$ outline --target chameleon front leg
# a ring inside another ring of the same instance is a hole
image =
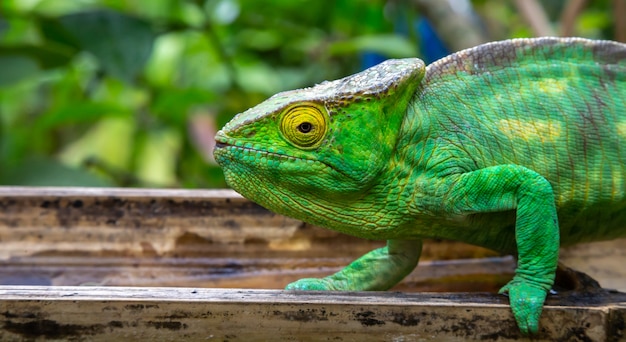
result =
[[[340,271],[324,278],[311,278],[301,279],[286,286],[286,290],[310,290],[361,291],[365,290],[376,291],[387,290],[398,283],[416,267],[422,250],[422,240],[389,240],[386,247],[378,248],[364,255]]]
[[[448,211],[464,214],[491,212],[516,209],[515,235],[518,255],[518,264],[513,280],[501,289],[499,293],[508,293],[512,310],[522,333],[537,333],[539,319],[547,293],[553,285],[557,266],[560,237],[555,202],[552,187],[546,179],[530,169],[516,165],[499,165],[443,179],[451,186],[445,206]]]

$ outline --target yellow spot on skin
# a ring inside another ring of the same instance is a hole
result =
[[[618,135],[623,138],[626,138],[626,122],[620,122],[616,124],[616,127]]]
[[[560,206],[570,201],[574,198],[575,198],[575,191],[571,190],[561,190],[561,191],[557,196],[556,202],[557,206]]]
[[[614,170],[612,173],[613,188],[612,197],[613,200],[617,199],[621,199],[624,198],[624,190],[623,173],[619,171]]]
[[[561,80],[546,78],[548,79],[543,79],[539,81],[534,82],[536,87],[542,92],[547,93],[558,93],[562,92],[567,88],[567,84],[565,81]]]
[[[531,121],[526,121],[514,119],[503,119],[498,122],[498,129],[508,137],[513,139],[517,138],[528,142],[539,141],[543,143],[548,142],[554,142],[561,136],[562,130],[562,123],[558,121],[537,120]]]

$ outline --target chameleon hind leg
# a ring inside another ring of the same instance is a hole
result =
[[[287,285],[286,290],[297,290],[320,291],[328,290],[339,291],[376,291],[387,290],[398,283],[416,267],[422,250],[422,240],[389,240],[386,246],[369,252],[335,274],[322,278],[305,278]]]
[[[545,178],[530,169],[517,165],[500,165],[449,177],[441,180],[450,186],[449,197],[445,199],[446,210],[453,213],[466,214],[516,210],[515,236],[518,256],[518,263],[514,278],[500,290],[500,293],[508,293],[512,311],[522,333],[536,333],[538,329],[539,319],[547,293],[553,285],[557,266],[560,241],[558,222],[552,186]]]

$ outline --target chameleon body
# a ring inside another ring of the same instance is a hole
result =
[[[321,279],[302,279],[287,286],[289,290],[384,290],[393,286],[417,266],[423,238],[443,238],[467,242],[517,256],[516,276],[500,291],[508,294],[512,311],[522,332],[535,334],[546,295],[554,282],[559,246],[626,236],[626,44],[571,38],[541,38],[511,40],[486,44],[453,54],[426,67],[420,59],[389,60],[355,75],[300,90],[282,92],[233,118],[216,136],[215,158],[224,170],[227,183],[241,194],[276,212],[362,238],[388,240],[387,246],[370,252],[337,273]]]

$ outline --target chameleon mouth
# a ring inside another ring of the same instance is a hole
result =
[[[323,161],[316,159],[302,157],[298,157],[269,151],[261,149],[256,149],[251,147],[239,146],[235,144],[235,140],[227,136],[219,130],[215,137],[216,142],[214,149],[214,153],[222,155],[229,155],[232,159],[232,154],[228,151],[237,150],[246,153],[259,153],[275,160],[282,162],[310,162],[321,165],[348,178],[352,178],[351,176]],[[220,163],[217,157],[218,163]]]
[[[306,158],[297,157],[271,152],[265,150],[233,145],[225,143],[216,143],[215,148],[216,151],[234,150],[238,150],[244,153],[251,154],[260,154],[264,156],[283,161],[307,161],[320,162],[315,160]]]
[[[226,156],[230,155],[232,159],[232,152],[237,151],[247,154],[260,154],[268,158],[282,162],[311,162],[323,165],[328,168],[335,170],[331,166],[326,163],[319,160],[299,156],[295,156],[267,151],[267,150],[243,146],[238,146],[232,139],[219,134],[215,137],[216,141],[214,148],[214,153],[217,154]]]
[[[216,134],[214,138],[215,140],[215,144],[214,148],[217,149],[222,149],[233,145],[228,141],[230,140],[221,130],[216,133]]]
[[[307,161],[320,162],[309,158],[297,157],[279,153],[267,151],[268,150],[255,148],[248,146],[241,146],[240,144],[236,144],[234,139],[225,136],[221,131],[216,134],[215,139],[216,143],[214,149],[216,151],[234,150],[238,150],[245,153],[257,153],[276,159],[287,161],[294,161],[298,160],[303,161]]]
[[[221,136],[221,137],[216,136],[216,141],[214,151],[219,151],[218,153],[223,151],[227,153],[226,150],[238,150],[245,153],[258,153],[272,158],[281,160],[286,161],[294,161],[298,160],[303,161],[316,161],[312,159],[290,156],[289,155],[272,152],[266,150],[243,146],[239,146],[232,141],[228,141],[229,139],[225,137]]]

